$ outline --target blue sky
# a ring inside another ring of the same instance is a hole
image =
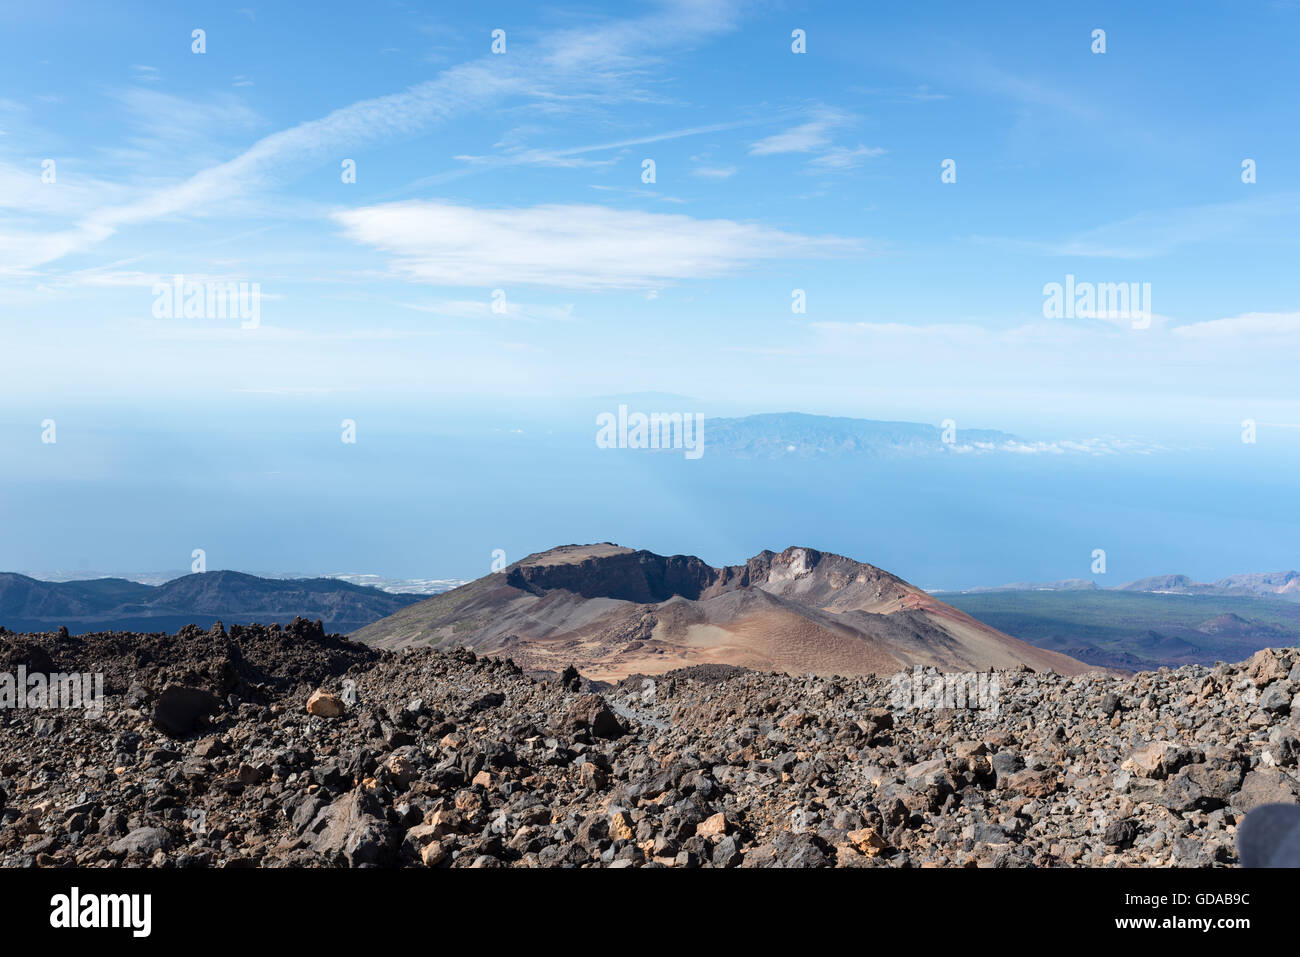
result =
[[[1046,438],[1120,433],[1202,445],[1235,442],[1247,416],[1280,443],[1299,439],[1296,380],[1300,327],[1300,128],[1295,121],[1300,5],[1291,2],[810,4],[733,2],[433,5],[377,2],[259,5],[92,3],[6,4],[0,16],[0,322],[0,425],[30,432],[44,416],[147,430],[245,416],[265,424],[318,412],[332,431],[344,415],[406,416],[434,408],[525,415],[547,401],[631,392],[673,393],[709,413],[795,410],[937,423],[944,418]],[[1082,281],[1150,283],[1151,328],[1104,319],[1044,319],[1043,286],[1070,275]],[[154,316],[155,284],[179,273],[195,281],[259,283],[261,324]],[[793,30],[805,30],[807,53],[791,52]],[[807,313],[791,313],[794,289],[806,293]],[[206,52],[192,53],[192,30],[205,30]],[[505,53],[491,52],[493,30],[505,30]],[[1106,52],[1092,53],[1094,29],[1105,30]],[[940,181],[946,159],[956,162],[956,183]],[[1242,182],[1244,160],[1255,161],[1257,182]],[[344,161],[355,161],[356,183],[341,181]]]
[[[583,395],[656,389],[712,401],[931,421],[950,414],[996,428],[1094,420],[1236,425],[1247,406],[1296,422],[1292,367],[1300,322],[1296,287],[1300,162],[1293,112],[1300,8],[1263,2],[1130,5],[928,4],[923,19],[905,5],[683,3],[625,5],[617,18],[592,5],[494,4],[469,11],[383,3],[317,5],[311,15],[279,5],[9,4],[1,15],[7,55],[0,60],[0,329],[16,362],[0,388],[15,398],[58,379],[67,395],[156,397],[217,376],[204,401],[275,382],[281,392],[419,396]],[[1151,283],[1155,327],[1140,333],[1099,320],[1043,320],[1041,287],[1070,273],[1082,280]],[[261,283],[262,327],[153,318],[151,284],[172,275]],[[807,291],[807,314],[790,313],[792,289]],[[506,30],[506,54],[490,53],[492,29]],[[1257,161],[1258,182],[1241,183],[1242,159]],[[794,28],[807,31],[807,54],[790,52]],[[940,163],[956,160],[957,183],[940,183]],[[341,183],[342,160],[356,160],[357,183]],[[206,30],[206,54],[191,53],[193,28]],[[1094,28],[1106,29],[1107,52],[1090,52]],[[488,309],[496,288],[506,290],[506,315]],[[42,160],[55,160],[56,183],[41,183]],[[640,181],[645,158],[656,161],[656,183]]]

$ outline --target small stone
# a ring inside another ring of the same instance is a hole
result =
[[[423,847],[420,853],[420,858],[423,864],[427,867],[435,867],[447,858],[447,851],[443,844],[439,841],[433,841]]]
[[[1137,826],[1130,820],[1114,821],[1107,827],[1103,836],[1103,841],[1107,846],[1122,847],[1131,844],[1137,834]]]
[[[214,737],[211,737],[200,740],[194,747],[194,752],[196,756],[204,758],[214,758],[229,753],[230,749],[221,739]]]
[[[1035,771],[1029,770],[1024,770],[1011,775],[1003,785],[999,780],[999,786],[1011,791],[1020,793],[1030,797],[1039,798],[1048,796],[1055,793],[1059,788],[1059,784],[1056,774],[1050,770]]]
[[[607,781],[607,774],[592,762],[586,762],[580,768],[579,777],[581,786],[588,789],[597,790],[604,788]]]

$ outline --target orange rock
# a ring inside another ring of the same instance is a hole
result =
[[[847,837],[857,850],[869,857],[875,857],[885,849],[887,844],[883,837],[873,828],[864,828],[847,833]]]
[[[633,840],[635,836],[635,830],[631,817],[625,812],[617,812],[610,817],[610,836],[616,840]]]
[[[708,818],[697,826],[696,834],[702,837],[721,837],[728,833],[729,825],[724,813],[720,812]]]
[[[306,709],[309,714],[327,718],[337,717],[343,714],[346,709],[342,700],[336,695],[318,689],[308,699]]]

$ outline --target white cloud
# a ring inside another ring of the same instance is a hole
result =
[[[822,106],[812,110],[812,119],[785,131],[765,138],[750,145],[750,155],[761,156],[796,153],[815,154],[807,163],[807,171],[813,173],[837,172],[854,168],[869,159],[883,154],[885,150],[880,147],[868,147],[861,144],[854,148],[833,145],[833,132],[853,123],[857,119],[853,115],[831,107]]]
[[[812,237],[730,220],[702,220],[683,215],[618,210],[596,205],[546,205],[524,208],[476,208],[439,202],[408,201],[341,211],[333,216],[351,239],[394,255],[393,269],[410,280],[451,286],[504,286],[519,284],[581,289],[654,288],[671,281],[728,275],[763,260],[847,255],[861,250],[857,240],[834,237]]]
[[[77,161],[55,157],[58,176],[55,183],[43,183],[41,179],[42,169],[38,161],[22,165],[0,161],[0,210],[65,217],[81,215],[107,200],[111,201],[128,198],[131,191],[116,184],[91,176],[82,169]]]
[[[752,144],[749,153],[760,156],[799,152],[811,152],[830,146],[832,132],[847,123],[850,118],[841,111],[823,107],[815,111],[813,119],[783,132],[762,139]]]
[[[227,141],[234,135],[245,135],[266,125],[266,121],[235,95],[221,93],[200,99],[181,97],[145,87],[130,87],[113,94],[124,108],[131,133],[128,141],[134,149],[142,152],[126,154],[133,160],[146,159],[156,170],[160,157],[171,154],[190,155],[196,152],[215,151],[216,145]]]
[[[702,178],[711,179],[725,179],[729,178],[737,172],[737,168],[733,166],[724,167],[706,166],[701,166],[696,168],[692,171],[692,175]]]
[[[647,144],[727,130],[750,124],[745,122],[729,122],[669,131],[604,143],[556,149],[526,148],[516,144],[508,144],[505,151],[498,155],[459,155],[453,158],[478,166],[495,167],[510,165],[533,165],[575,168],[609,166],[619,161],[615,158],[603,160],[582,159],[583,154],[625,149],[630,146]],[[418,182],[423,186],[449,176],[427,178]]]
[[[922,84],[912,87],[874,88],[855,86],[849,88],[849,92],[877,98],[885,102],[895,103],[912,102],[929,102],[949,99],[949,95],[933,91],[927,84]]]
[[[867,160],[885,154],[885,149],[878,147],[867,147],[860,144],[857,148],[833,147],[821,155],[814,158],[809,162],[809,169],[816,172],[842,171],[855,168]]]
[[[1206,340],[1211,339],[1258,339],[1280,337],[1290,338],[1293,343],[1300,334],[1300,313],[1265,313],[1255,312],[1232,317],[1194,323],[1176,327],[1171,330],[1174,335],[1188,339]]]
[[[174,185],[144,192],[124,204],[98,207],[66,229],[50,231],[37,238],[25,235],[0,236],[0,250],[14,265],[30,267],[46,263],[109,238],[121,227],[214,206],[265,184],[268,178],[288,167],[298,170],[340,150],[410,134],[486,100],[524,88],[509,67],[492,70],[478,63],[446,71],[439,77],[395,94],[361,101],[261,139],[229,161],[214,165]],[[145,106],[151,97],[156,105],[176,107],[180,102],[163,94],[135,91],[126,98],[127,105]]]
[[[162,188],[143,190],[124,203],[99,206],[65,228],[48,228],[39,237],[26,233],[0,234],[0,258],[6,271],[36,267],[106,240],[123,227],[213,207],[264,186],[275,177],[297,174],[346,150],[419,133],[443,121],[511,94],[536,99],[556,92],[546,88],[562,84],[605,88],[616,73],[655,63],[654,49],[675,50],[690,42],[700,42],[734,27],[738,6],[730,0],[672,0],[645,17],[560,32],[539,38],[535,47],[542,55],[483,56],[398,93],[360,101],[262,138],[235,157]],[[170,121],[186,119],[174,98],[137,88],[127,97],[127,103],[147,106],[151,95],[155,106],[164,108],[152,133],[167,136]]]
[[[1117,221],[1100,225],[1061,239],[1044,241],[982,236],[972,237],[977,242],[998,245],[1009,249],[1043,255],[1096,258],[1145,259],[1167,255],[1189,245],[1242,238],[1257,241],[1274,236],[1291,238],[1294,218],[1300,211],[1300,192],[1286,191],[1242,200],[1210,203],[1145,212]]]
[[[636,19],[587,23],[545,38],[543,44],[545,66],[560,71],[596,71],[615,76],[634,72],[648,66],[644,51],[662,48],[676,51],[734,29],[739,16],[739,4],[734,0],[669,0],[659,3],[652,14]]]
[[[420,312],[450,318],[483,319],[496,319],[500,318],[527,321],[570,321],[574,319],[574,306],[571,302],[556,306],[514,301],[507,297],[501,307],[504,312],[494,312],[488,300],[445,300],[423,303],[393,303],[401,307]]]

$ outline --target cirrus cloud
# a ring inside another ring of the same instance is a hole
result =
[[[1251,312],[1236,316],[1192,323],[1173,329],[1174,334],[1187,339],[1214,340],[1234,339],[1251,340],[1282,338],[1295,342],[1294,337],[1300,334],[1300,313]]]

